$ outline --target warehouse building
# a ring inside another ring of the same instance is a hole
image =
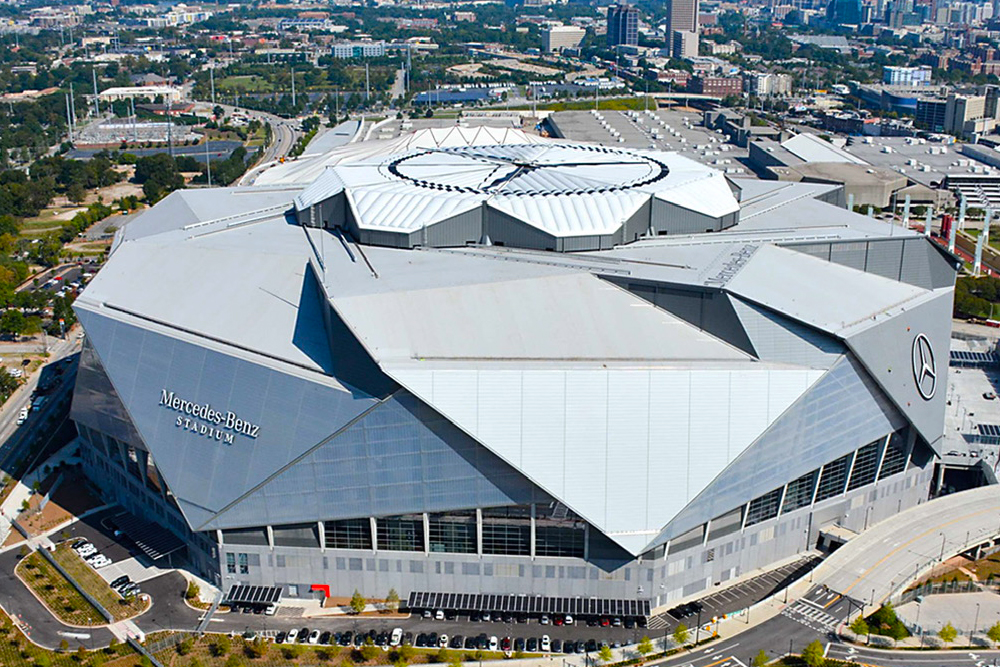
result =
[[[838,526],[856,531],[927,499],[942,437],[955,260],[922,236],[846,212],[842,190],[834,185],[730,180],[724,174],[675,154],[555,141],[509,129],[455,127],[421,132],[387,142],[359,142],[269,169],[252,186],[175,192],[118,232],[109,261],[74,304],[87,335],[72,410],[82,438],[84,468],[104,497],[182,543],[189,566],[219,586],[266,586],[290,598],[332,594],[486,593],[634,601],[659,607],[818,546],[820,532]]]

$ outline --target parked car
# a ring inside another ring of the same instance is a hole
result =
[[[295,643],[299,633],[299,629],[292,629],[287,633],[284,643],[287,644],[293,644]]]
[[[307,638],[308,643],[314,645],[319,643],[320,633],[319,629],[313,629],[309,634]]]
[[[540,651],[547,652],[551,651],[551,641],[549,635],[542,635],[540,643]]]
[[[490,636],[489,641],[489,650],[494,651],[498,651],[498,638],[495,636]]]
[[[394,647],[398,646],[401,644],[403,636],[403,632],[401,628],[393,628],[390,639],[390,645]]]

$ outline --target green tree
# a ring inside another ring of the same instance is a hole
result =
[[[819,640],[815,640],[806,646],[802,653],[802,659],[808,667],[823,667],[826,662],[823,646]]]
[[[243,667],[244,662],[238,654],[234,653],[228,657],[224,663],[225,667]]]
[[[400,599],[398,594],[393,587],[388,592],[385,602],[386,609],[391,612],[394,613],[398,611],[400,603]]]
[[[210,653],[215,657],[222,657],[229,653],[231,649],[231,643],[229,637],[225,635],[217,635],[209,646]]]
[[[189,637],[177,644],[176,648],[178,655],[185,656],[189,654],[193,648],[194,643],[192,639]]]
[[[685,624],[681,623],[675,629],[672,635],[672,637],[675,643],[681,646],[687,644],[690,639],[690,633]]]
[[[938,635],[945,643],[952,643],[957,637],[957,630],[949,621],[939,630]]]
[[[367,600],[363,597],[357,589],[355,589],[350,602],[350,606],[355,614],[361,614],[364,610],[367,604]]]
[[[19,335],[23,333],[27,327],[27,321],[24,315],[20,310],[14,309],[6,309],[0,317],[0,333],[8,335]]]
[[[415,654],[415,650],[413,646],[409,644],[401,644],[396,650],[397,658],[406,662],[410,662]]]
[[[988,630],[986,634],[989,639],[995,643],[1000,641],[1000,622],[993,624]]]
[[[754,658],[752,662],[752,667],[765,667],[770,661],[770,659],[766,652],[762,649]]]
[[[200,588],[195,581],[189,581],[185,593],[185,598],[189,600],[193,600],[199,597],[200,593]]]
[[[597,654],[597,658],[601,663],[605,664],[609,664],[614,660],[614,656],[609,646],[605,645],[602,645],[599,650]]]
[[[654,651],[653,644],[648,636],[643,636],[639,642],[636,648],[637,651],[643,659]]]
[[[869,631],[869,627],[863,616],[860,615],[852,621],[849,627],[850,627],[851,631],[858,635],[867,635]]]

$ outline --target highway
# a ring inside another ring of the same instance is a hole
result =
[[[45,423],[48,416],[61,399],[72,390],[75,371],[64,375],[62,382],[53,392],[43,409],[38,412],[30,412],[28,421],[21,428],[17,424],[18,414],[22,408],[30,406],[32,393],[36,390],[43,369],[39,369],[28,378],[27,382],[16,391],[0,409],[0,466],[0,470],[8,472],[22,453],[21,449],[36,425]],[[48,338],[53,342],[48,349],[51,355],[49,364],[55,363],[80,350],[80,342],[76,337],[76,332],[67,332],[67,340]]]

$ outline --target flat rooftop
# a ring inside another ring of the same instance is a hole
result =
[[[964,175],[973,173],[972,165],[982,167],[987,166],[960,153],[958,144],[949,145],[919,140],[914,138],[896,137],[871,137],[871,144],[859,140],[844,149],[848,152],[863,159],[874,166],[892,169],[904,175],[914,182],[930,187],[935,187],[948,175]],[[884,152],[887,147],[892,152]]]
[[[743,162],[749,157],[749,151],[726,142],[726,136],[703,127],[700,112],[696,110],[677,110],[659,109],[648,112],[639,110],[634,117],[625,111],[599,111],[600,116],[596,116],[590,111],[565,111],[552,114],[549,118],[558,128],[563,137],[568,140],[595,143],[607,146],[671,151],[726,172],[729,176],[755,177]]]

